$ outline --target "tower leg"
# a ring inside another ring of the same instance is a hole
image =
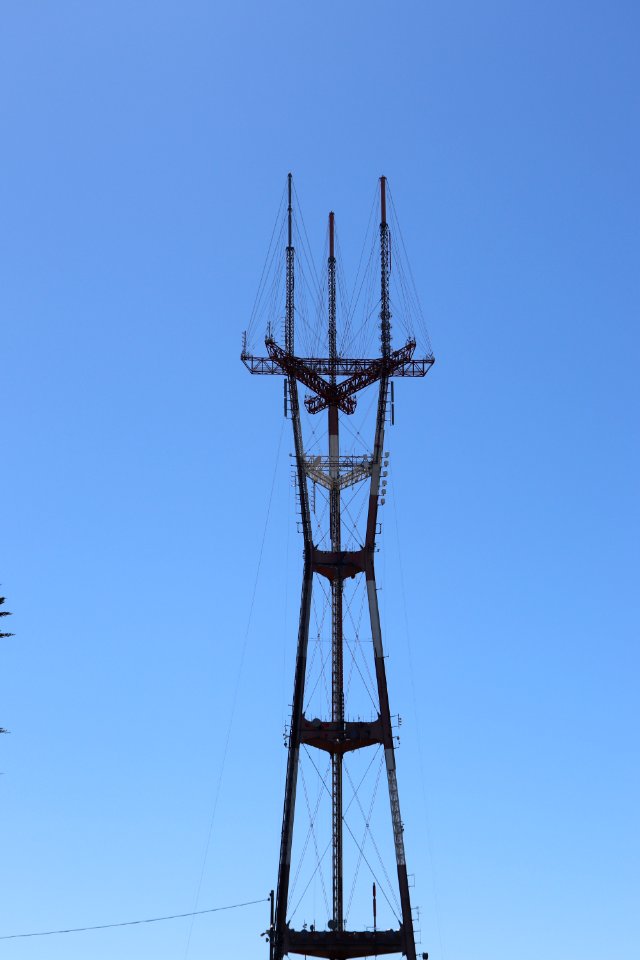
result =
[[[332,766],[332,831],[333,915],[334,929],[341,931],[344,927],[343,904],[343,758],[341,753],[334,753],[331,758]],[[341,730],[344,722],[343,631],[343,582],[339,577],[331,581],[332,647],[332,720]],[[340,492],[338,484],[338,462],[339,452],[337,407],[331,406],[329,410],[329,426],[330,470],[334,484],[330,494],[330,521],[332,550],[339,552],[341,548],[341,531]]]
[[[332,753],[332,867],[333,929],[341,932],[344,928],[343,905],[343,758],[340,752]],[[344,723],[343,643],[343,582],[339,577],[331,581],[332,653],[332,720],[341,730]],[[341,511],[339,477],[339,418],[338,407],[332,403],[328,409],[329,457],[329,473],[332,483],[330,494],[330,525],[331,549],[338,554],[341,549]],[[335,226],[334,214],[329,213],[329,226],[328,294],[329,320],[328,339],[330,360],[335,363],[337,358],[336,301],[336,261],[334,253]],[[336,386],[335,366],[330,374],[330,382]]]
[[[396,774],[395,756],[384,658],[378,601],[373,561],[370,557],[366,572],[368,602],[374,652],[376,677],[379,700],[385,758],[393,831],[404,940],[406,960],[416,960],[416,952],[405,855],[403,833]]]
[[[301,722],[303,711],[305,680],[313,577],[309,558],[305,557],[295,673],[293,705],[289,741],[281,841],[276,904],[275,931],[272,956],[274,960],[282,960],[284,952],[284,932],[286,927],[296,793],[299,759]]]

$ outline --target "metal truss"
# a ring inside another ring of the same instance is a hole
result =
[[[343,490],[371,476],[372,460],[370,456],[341,456],[335,461],[331,457],[318,455],[310,458],[305,456],[304,465],[306,474],[311,481],[320,485],[329,490],[337,488]]]
[[[275,357],[268,356],[264,357],[256,356],[244,351],[241,355],[241,360],[250,372],[255,375],[269,375],[286,376],[286,372]],[[432,354],[424,358],[411,359],[405,360],[394,369],[393,377],[424,377],[436,360]],[[344,358],[338,357],[335,363],[335,370],[336,376],[351,376],[355,374],[366,373],[374,362],[378,362],[380,358],[367,359],[363,358]],[[306,369],[322,376],[329,376],[332,370],[331,361],[327,358],[304,357],[299,359]]]

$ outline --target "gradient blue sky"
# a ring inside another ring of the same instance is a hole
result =
[[[406,718],[398,764],[409,861],[422,911],[422,945],[434,960],[571,960],[638,957],[639,901],[637,365],[638,333],[639,6],[623,0],[255,3],[4,0],[0,13],[1,243],[3,514],[1,579],[17,636],[2,643],[1,753],[1,934],[189,911],[194,905],[232,708],[235,713],[199,901],[202,908],[265,896],[275,882],[284,766],[281,732],[290,697],[300,552],[292,510],[279,383],[249,378],[237,358],[286,173],[294,171],[308,229],[321,256],[327,210],[337,211],[343,250],[359,251],[376,177],[389,176],[438,360],[427,381],[398,388],[397,423],[391,435],[394,501],[382,538],[391,706]],[[178,960],[228,956],[265,958],[266,905],[197,920],[187,949],[188,921],[1,944],[6,960]],[[274,469],[275,485],[251,624],[248,615]]]

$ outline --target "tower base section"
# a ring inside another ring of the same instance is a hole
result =
[[[405,940],[403,930],[369,931],[328,931],[294,930],[287,928],[284,935],[284,954],[290,953],[323,958],[327,960],[349,960],[353,958],[370,957],[398,953],[405,953]]]

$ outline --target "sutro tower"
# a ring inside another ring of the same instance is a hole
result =
[[[380,178],[379,209],[379,304],[376,309],[379,334],[379,354],[371,358],[342,356],[338,350],[336,315],[337,280],[334,213],[330,213],[326,298],[328,321],[328,356],[296,356],[295,253],[292,230],[292,178],[289,174],[286,247],[284,345],[277,344],[270,326],[265,340],[267,356],[252,356],[245,335],[241,360],[252,374],[279,375],[285,378],[285,411],[292,421],[295,452],[295,475],[304,547],[304,563],[292,710],[288,740],[288,754],[277,888],[269,932],[270,960],[293,954],[341,960],[389,954],[404,954],[410,960],[416,960],[416,948],[395,762],[395,742],[390,711],[374,563],[379,505],[384,494],[385,426],[391,416],[392,377],[424,377],[435,360],[432,353],[415,359],[416,339],[410,336],[399,349],[392,349],[390,284],[391,263],[390,230],[387,220],[387,186],[385,177]],[[381,752],[380,768],[386,771],[395,857],[399,909],[395,929],[377,929],[374,883],[373,926],[366,929],[348,930],[345,914],[343,827],[347,824],[343,800],[343,776],[346,753],[369,749],[378,745]],[[324,752],[330,772],[324,785],[330,797],[330,895],[325,896],[331,913],[324,930],[314,923],[296,930],[290,921],[290,894],[293,841],[301,748]],[[345,694],[345,588],[351,578],[364,579],[363,607],[368,609],[374,672],[370,674],[375,713],[371,720],[350,719]],[[305,690],[313,596],[319,578],[330,612],[330,636],[327,640],[327,677],[326,716],[318,720],[305,714]],[[341,422],[355,412],[357,393],[378,383],[373,448],[360,455],[341,453]],[[307,390],[303,405],[313,418],[326,411],[328,449],[323,454],[305,448],[299,399],[299,383]],[[342,494],[360,485],[363,491],[362,530],[345,550]],[[327,507],[320,520],[312,518],[317,487],[326,498]]]

